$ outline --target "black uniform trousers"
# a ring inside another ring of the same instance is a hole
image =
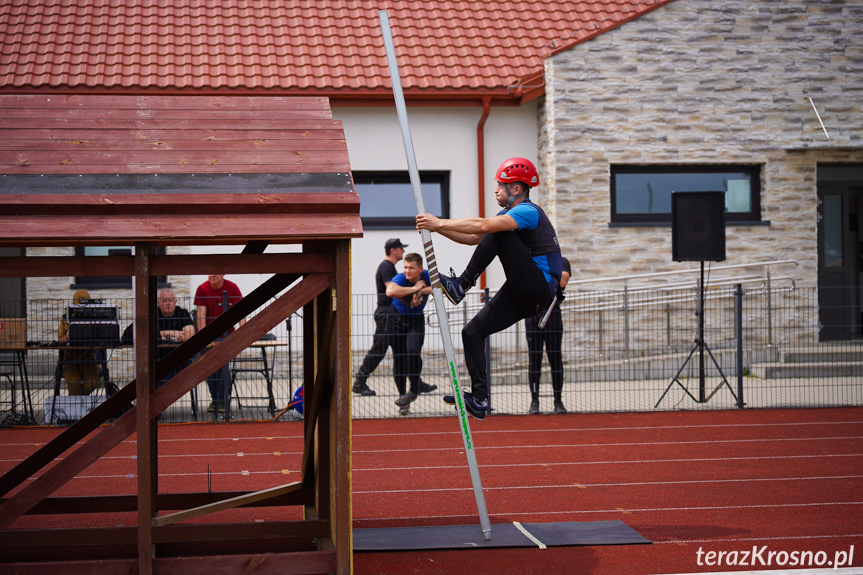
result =
[[[485,401],[488,397],[488,374],[486,368],[485,339],[490,335],[501,331],[524,319],[547,309],[553,298],[553,294],[543,273],[535,263],[528,249],[514,231],[485,234],[477,246],[462,277],[474,279],[497,257],[503,266],[506,281],[497,293],[462,330],[466,366],[472,382],[471,394],[478,401]]]
[[[406,381],[410,379],[410,394],[420,394],[420,377],[423,365],[421,353],[424,342],[425,332],[424,314],[402,315],[396,311],[390,315],[390,331],[393,350],[394,360],[393,367],[395,384],[400,395],[406,394]]]
[[[545,312],[526,318],[525,323],[529,357],[528,370],[530,391],[533,399],[538,398],[541,370],[544,346],[551,369],[552,385],[555,399],[560,399],[563,387],[563,374],[562,351],[563,329],[562,314],[559,305],[555,305],[544,329],[539,329],[538,325]]]

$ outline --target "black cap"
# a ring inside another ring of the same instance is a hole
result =
[[[392,249],[397,248],[405,248],[409,245],[401,243],[400,239],[396,238],[391,238],[386,241],[385,245],[385,249],[387,252]]]

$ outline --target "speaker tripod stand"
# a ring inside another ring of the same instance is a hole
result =
[[[696,313],[698,317],[698,328],[696,340],[688,356],[676,373],[654,407],[656,409],[670,390],[677,383],[692,400],[698,403],[706,403],[716,394],[723,385],[729,389],[736,402],[737,398],[722,370],[704,339],[704,303],[705,297],[704,274],[704,263],[703,259],[700,263],[700,275],[698,287],[698,309]],[[699,389],[697,398],[680,382],[679,377],[693,357],[698,351],[699,363]],[[705,360],[704,355],[706,351],[717,370],[722,380],[710,393],[706,396],[705,369]]]

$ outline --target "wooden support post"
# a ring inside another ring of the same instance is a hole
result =
[[[155,389],[156,341],[156,277],[149,274],[150,257],[155,250],[153,244],[139,242],[136,246],[135,261],[135,342],[136,352],[135,365],[137,408],[137,475],[138,497],[138,574],[143,575],[152,573],[154,550],[151,520],[156,514],[155,500],[158,488],[157,449],[157,436],[156,425],[150,417],[150,398]]]
[[[330,450],[331,476],[330,497],[332,514],[330,518],[331,538],[335,544],[337,562],[336,573],[352,573],[352,565],[351,454],[351,351],[351,305],[350,274],[351,262],[350,241],[338,241],[336,247],[335,303],[336,313],[334,336],[334,379],[333,400],[331,406],[331,441]]]

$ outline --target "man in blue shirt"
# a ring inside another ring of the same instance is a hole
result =
[[[394,358],[393,370],[395,382],[399,395],[395,403],[399,406],[401,415],[408,415],[410,405],[421,392],[434,390],[437,386],[429,386],[428,390],[422,388],[420,376],[423,364],[421,354],[425,333],[425,327],[423,311],[431,290],[431,282],[428,272],[424,270],[422,257],[416,253],[410,253],[404,256],[403,272],[395,275],[386,288],[386,296],[393,298],[393,306],[396,313],[390,315],[390,323],[387,331],[390,335]],[[410,380],[410,393],[406,388],[406,380]]]
[[[465,404],[469,413],[477,419],[483,419],[488,409],[488,375],[486,370],[484,342],[489,335],[502,331],[524,318],[529,317],[547,309],[556,296],[561,276],[562,262],[556,233],[544,211],[529,199],[529,190],[539,184],[538,171],[528,159],[515,157],[503,162],[496,173],[497,186],[495,196],[502,210],[492,218],[474,217],[450,220],[438,218],[431,214],[419,214],[416,219],[418,230],[426,229],[440,234],[458,243],[477,246],[465,270],[460,276],[439,274],[443,294],[456,305],[496,256],[503,266],[506,281],[495,296],[462,330],[466,364],[472,383],[472,392],[465,392]],[[444,396],[444,402],[455,404],[454,396]]]

